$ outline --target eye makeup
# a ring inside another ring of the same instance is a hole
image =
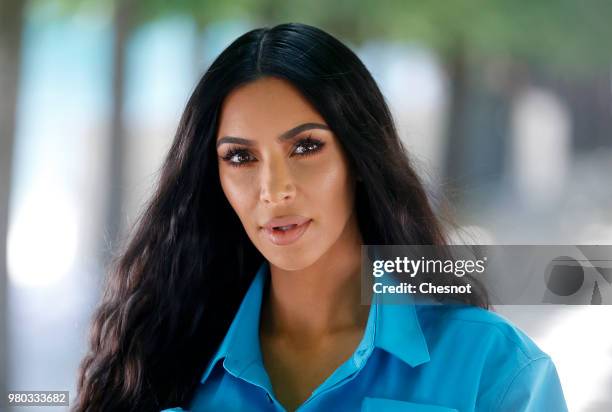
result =
[[[237,146],[230,146],[229,148],[223,156],[219,156],[221,160],[233,167],[240,167],[248,165],[256,160],[249,150],[243,147]],[[315,154],[322,150],[325,144],[322,140],[313,137],[309,135],[306,137],[298,140],[293,147],[292,156],[307,157]]]

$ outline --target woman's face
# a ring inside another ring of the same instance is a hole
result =
[[[227,199],[237,214],[251,241],[270,263],[285,270],[296,270],[311,265],[338,243],[339,239],[347,240],[342,234],[353,233],[347,226],[356,224],[356,219],[349,219],[353,213],[355,182],[349,171],[349,163],[338,141],[322,117],[291,84],[278,78],[266,77],[239,87],[229,94],[222,105],[216,142],[219,165],[220,182]]]

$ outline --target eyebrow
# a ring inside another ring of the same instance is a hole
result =
[[[328,126],[324,124],[318,123],[304,123],[289,130],[283,133],[277,137],[278,142],[282,142],[288,140],[300,133],[307,130],[315,129],[330,130]],[[225,143],[233,143],[242,144],[248,146],[254,146],[254,141],[249,139],[233,136],[224,136],[219,138],[216,144],[217,149],[221,145]]]

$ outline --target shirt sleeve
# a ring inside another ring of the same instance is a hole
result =
[[[496,411],[505,412],[531,412],[550,411],[567,412],[568,410],[559,378],[555,367],[550,357],[546,356],[531,361],[517,372],[511,381],[505,392],[501,396]]]

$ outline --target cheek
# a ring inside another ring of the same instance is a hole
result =
[[[220,180],[223,191],[228,201],[239,217],[242,220],[253,207],[255,186],[253,182],[253,177],[248,174],[243,173],[239,174],[231,171],[220,170]]]
[[[348,206],[350,208],[352,204],[352,193],[348,174],[346,166],[343,160],[340,156],[334,156],[318,164],[313,164],[309,170],[305,170],[302,181],[308,183],[303,186],[309,191],[313,204],[321,205],[325,205],[325,208],[321,207],[320,209],[327,210],[337,218],[342,217],[337,215],[345,212]]]

